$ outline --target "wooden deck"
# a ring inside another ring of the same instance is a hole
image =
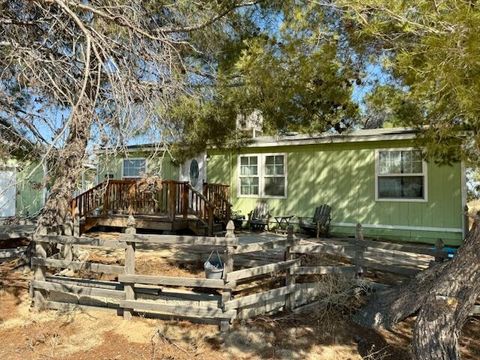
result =
[[[198,191],[187,182],[181,182],[170,180],[149,183],[144,180],[108,180],[79,195],[71,200],[71,209],[74,220],[81,223],[81,232],[87,231],[95,226],[105,226],[126,228],[128,214],[135,216],[136,228],[169,231],[176,231],[189,229],[198,235],[212,235],[226,225],[230,218],[231,208],[228,185],[203,183],[203,193]]]
[[[137,229],[144,229],[164,231],[173,232],[185,230],[190,230],[199,235],[208,235],[208,227],[203,224],[196,215],[188,214],[186,218],[180,217],[172,220],[169,216],[162,214],[135,214],[133,216],[135,220],[135,225]],[[81,229],[82,233],[86,232],[96,226],[112,227],[119,228],[126,228],[127,226],[129,215],[123,214],[111,214],[107,215],[96,215],[88,216],[82,224]],[[213,226],[212,233],[220,232],[222,229],[222,225],[214,222]]]

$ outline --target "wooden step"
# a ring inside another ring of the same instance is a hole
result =
[[[98,225],[98,218],[88,217],[86,219],[80,222],[80,233],[82,233],[82,234],[89,231],[89,230]]]

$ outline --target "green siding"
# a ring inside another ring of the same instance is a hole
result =
[[[162,153],[153,155],[148,152],[136,152],[134,153],[129,153],[128,158],[145,158],[147,162],[147,172],[152,175],[157,175],[166,180],[179,180],[179,167],[173,163],[170,155],[166,153],[163,155]],[[122,169],[123,159],[127,158],[127,156],[122,156],[118,155],[113,156],[103,155],[99,156],[98,173],[98,180],[102,182],[106,174],[113,174],[115,179],[122,179]]]
[[[312,216],[316,206],[325,203],[332,205],[332,224],[354,224],[358,222],[365,224],[364,231],[368,237],[433,243],[440,237],[449,245],[459,245],[462,238],[462,186],[461,165],[458,163],[451,166],[439,166],[433,163],[427,163],[427,182],[428,202],[375,201],[375,149],[411,147],[413,143],[406,141],[381,141],[375,142],[285,146],[262,148],[246,148],[234,153],[217,150],[210,150],[207,171],[209,182],[220,182],[230,184],[234,208],[246,214],[252,210],[260,198],[237,197],[237,160],[239,154],[276,153],[287,153],[287,199],[261,199],[268,202],[273,215],[293,214],[299,216]],[[377,225],[459,229],[458,232],[395,229],[368,227]],[[351,226],[337,226],[332,227],[333,234],[353,236],[355,229]]]
[[[44,186],[43,188],[44,172],[43,167],[37,163],[24,163],[17,167],[17,186],[16,209],[16,216],[31,216],[38,213],[42,208],[44,204]]]
[[[43,167],[36,162],[32,161],[19,161],[15,159],[9,159],[0,165],[15,169],[15,185],[16,189],[15,206],[15,215],[21,217],[28,216],[32,216],[38,213],[44,205],[44,191],[43,184],[44,174]]]

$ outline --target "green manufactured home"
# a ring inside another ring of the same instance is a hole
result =
[[[147,173],[157,175],[165,179],[174,180],[178,180],[180,175],[180,168],[167,151],[155,145],[136,145],[128,147],[125,152],[119,153],[112,153],[107,150],[100,150],[95,153],[98,158],[97,173],[97,182],[101,182],[107,179],[130,179],[138,178]]]
[[[24,158],[25,159],[11,158],[0,162],[0,220],[12,217],[33,217],[39,214],[45,203],[48,192],[48,188],[44,185],[47,171],[44,165],[37,160]],[[84,164],[82,175],[77,187],[77,194],[93,186],[95,182],[95,167],[89,164]]]
[[[268,137],[257,138],[248,146],[237,152],[218,150],[209,150],[207,174],[209,182],[224,182],[230,185],[234,209],[247,213],[260,201],[268,202],[272,215],[292,214],[298,216],[312,216],[316,206],[327,204],[332,205],[332,235],[353,235],[356,223],[362,223],[366,237],[434,243],[440,237],[446,244],[459,245],[463,239],[464,221],[463,211],[466,201],[466,186],[463,166],[460,162],[448,167],[422,161],[420,150],[414,148],[415,131],[407,129],[358,130],[347,135],[323,135],[317,137],[298,135],[274,138]]]
[[[449,245],[459,245],[463,239],[464,225],[463,209],[466,201],[466,188],[463,164],[457,162],[451,166],[441,166],[422,160],[420,151],[414,147],[415,132],[409,128],[361,130],[346,134],[298,135],[275,137],[257,137],[240,150],[210,149],[178,166],[166,152],[160,152],[152,158],[149,146],[133,147],[122,157],[100,162],[98,176],[100,182],[106,177],[119,179],[140,177],[144,173],[156,174],[166,179],[190,181],[194,187],[204,182],[228,184],[233,210],[247,215],[259,202],[268,203],[271,215],[312,216],[317,205],[328,204],[332,207],[332,235],[353,236],[356,223],[362,223],[366,237],[416,242],[434,243],[439,238]]]
[[[44,172],[43,167],[33,160],[19,160],[13,158],[0,162],[0,219],[15,216],[26,217],[35,215],[43,208],[46,191],[43,186]]]

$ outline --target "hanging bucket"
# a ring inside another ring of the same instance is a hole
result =
[[[213,250],[210,254],[207,260],[204,264],[205,275],[207,279],[222,279],[224,267],[224,265],[221,259],[217,250]],[[212,259],[212,256],[214,252],[216,253],[216,258],[218,259]]]

